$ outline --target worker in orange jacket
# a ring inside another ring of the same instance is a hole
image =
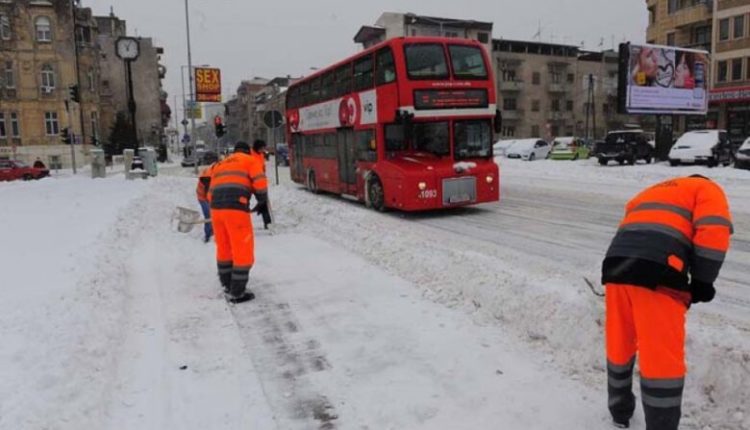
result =
[[[727,199],[721,187],[705,177],[696,175],[666,181],[645,189],[627,204],[624,217],[604,259],[601,279],[606,286],[606,342],[609,408],[616,426],[627,429],[635,407],[635,398],[632,392],[632,374],[637,352],[639,356],[642,400],[648,430],[677,430],[680,421],[682,396],[686,371],[684,352],[686,311],[692,303],[711,301],[715,294],[714,284],[724,260],[733,230]]]
[[[210,187],[211,174],[214,166],[212,163],[199,174],[198,182],[196,188],[196,196],[205,219],[207,221],[204,225],[204,242],[208,242],[213,235],[212,225],[210,221],[210,206],[208,200],[208,191]]]
[[[253,142],[251,154],[263,167],[264,174],[266,171],[266,148],[267,146],[265,141],[258,139]],[[257,206],[252,209],[252,211],[258,213],[262,217],[264,225],[264,229],[268,230],[268,226],[272,223],[272,218],[270,212],[270,203],[266,202],[267,204],[261,206]]]
[[[262,166],[255,157],[250,155],[250,147],[244,142],[238,142],[235,146],[233,154],[216,164],[212,171],[209,196],[217,252],[216,256],[219,277],[230,302],[239,303],[255,299],[254,294],[246,290],[250,270],[254,263],[254,237],[251,219],[249,215],[250,196],[255,195],[259,206],[267,205],[267,180]]]

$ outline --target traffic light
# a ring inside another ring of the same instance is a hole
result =
[[[221,117],[217,115],[214,119],[215,127],[215,133],[217,138],[220,138],[226,134],[225,126]]]
[[[70,133],[68,128],[62,128],[60,132],[61,139],[64,144],[70,145],[72,142],[72,137]]]
[[[80,95],[79,86],[74,84],[69,86],[69,94],[70,100],[76,103],[80,103]]]

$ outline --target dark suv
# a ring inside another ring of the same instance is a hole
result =
[[[650,135],[641,130],[624,130],[622,131],[612,131],[608,133],[604,141],[597,144],[595,150],[595,155],[601,165],[607,165],[610,160],[616,160],[620,165],[627,164],[633,165],[639,160],[643,160],[647,163],[651,163],[654,155],[654,148],[650,142]]]

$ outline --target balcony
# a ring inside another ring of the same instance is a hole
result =
[[[523,110],[503,110],[502,113],[502,117],[503,121],[518,121],[522,119],[524,112]]]
[[[498,87],[501,92],[521,92],[524,88],[524,82],[520,81],[501,81],[498,83]]]
[[[547,117],[549,121],[553,122],[568,121],[572,120],[573,116],[572,112],[568,111],[549,111]]]
[[[707,22],[711,21],[713,12],[712,9],[713,5],[710,1],[704,4],[699,4],[681,9],[668,16],[669,16],[671,23],[671,27],[676,28],[681,28],[691,26],[697,23]]]
[[[554,93],[556,94],[568,92],[570,88],[568,84],[560,83],[550,83],[548,86],[548,90],[550,93]]]

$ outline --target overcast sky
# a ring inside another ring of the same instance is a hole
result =
[[[435,16],[494,22],[493,38],[531,40],[541,24],[543,41],[579,45],[584,41],[586,49],[597,49],[603,40],[603,48],[607,49],[623,40],[644,42],[647,23],[647,12],[644,0],[459,0],[455,1],[415,0],[189,0],[191,25],[193,65],[209,64],[222,69],[224,94],[233,93],[240,81],[256,76],[266,77],[309,74],[311,67],[323,67],[358,50],[352,39],[361,25],[374,23],[383,11],[406,12]],[[96,15],[108,15],[111,5],[118,17],[127,20],[129,34],[154,38],[157,44],[165,48],[164,64],[169,68],[165,88],[170,94],[170,105],[174,95],[180,95],[180,65],[187,64],[184,0],[82,0],[82,5],[93,8]]]

